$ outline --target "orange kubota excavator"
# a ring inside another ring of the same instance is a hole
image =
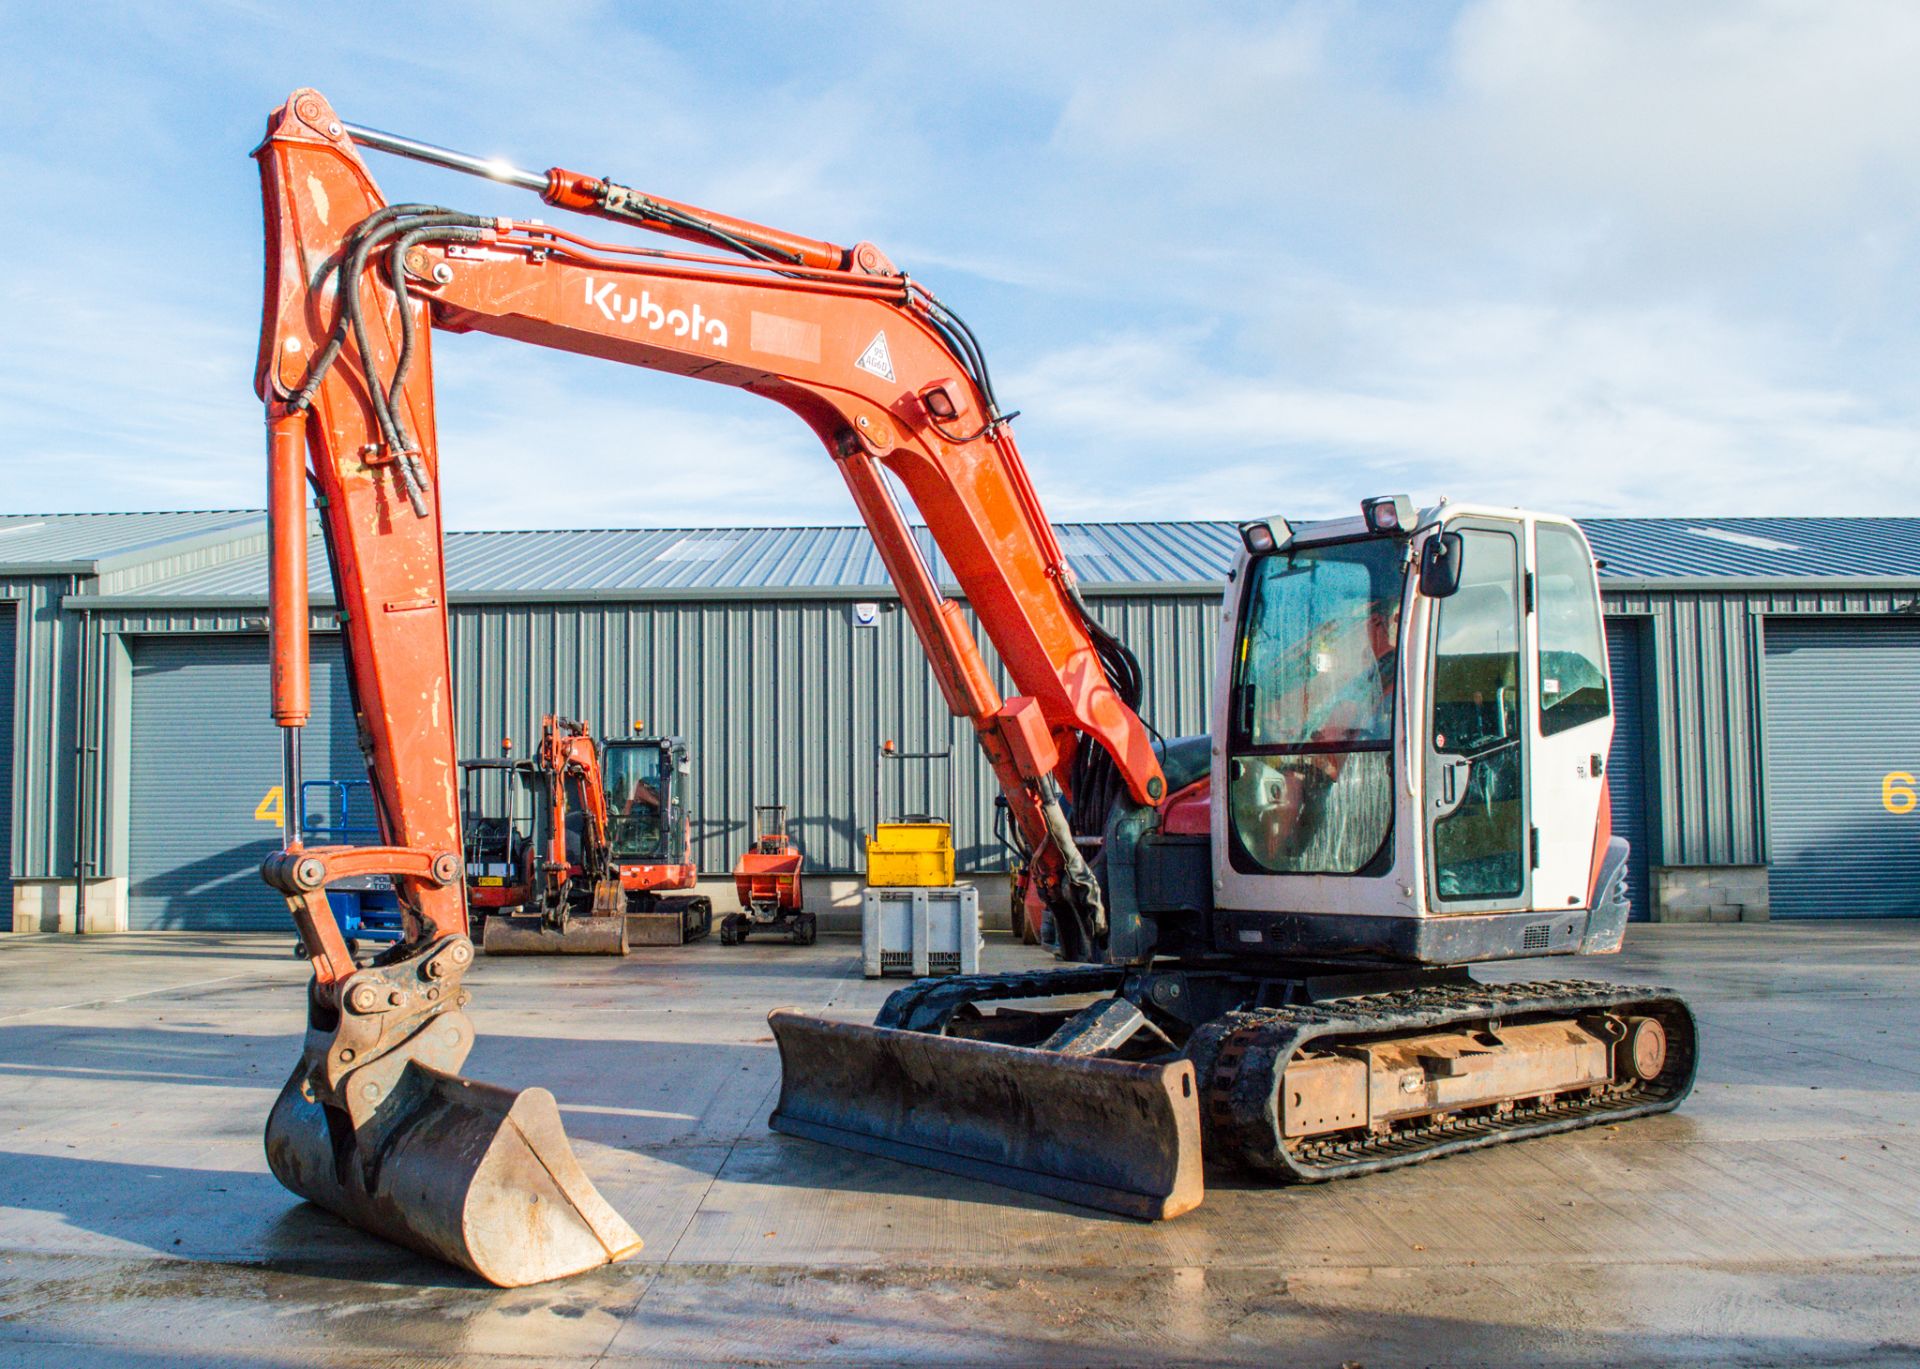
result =
[[[873,1027],[774,1013],[784,1075],[775,1128],[1144,1217],[1172,1216],[1201,1201],[1201,1153],[1285,1182],[1355,1175],[1473,1146],[1670,1109],[1691,1087],[1696,1051],[1691,1012],[1669,992],[1579,981],[1481,984],[1465,972],[1472,962],[1617,951],[1626,926],[1625,843],[1610,836],[1604,767],[1612,727],[1594,562],[1579,529],[1565,518],[1385,497],[1335,522],[1247,521],[1223,601],[1211,736],[1161,743],[1140,718],[1140,666],[1089,608],[1030,483],[977,341],[960,318],[867,242],[849,248],[776,231],[562,169],[535,174],[344,123],[317,92],[301,89],[273,116],[262,148],[268,280],[256,387],[269,413],[274,717],[283,727],[291,793],[308,706],[304,496],[313,483],[337,580],[355,697],[387,846],[288,849],[264,866],[314,949],[306,1052],[268,1122],[268,1159],[283,1184],[356,1222],[510,1284],[552,1277],[624,1256],[639,1244],[573,1160],[550,1094],[473,1084],[456,1073],[472,1041],[461,980],[473,954],[464,932],[430,344],[433,331],[480,332],[737,387],[785,405],[820,437],[875,541],[952,711],[972,725],[1001,788],[1026,873],[1025,906],[1070,968],[924,981],[896,992]],[[504,180],[561,207],[697,244],[701,252],[596,242],[551,225],[383,200],[355,145]],[[408,910],[408,939],[373,966],[356,969],[325,910],[328,882],[367,871],[392,875]],[[958,603],[940,593],[888,480],[905,487],[1019,692],[1003,699]]]
[[[539,858],[528,895],[535,905],[518,912],[488,911],[481,929],[482,948],[488,955],[545,954],[627,954],[626,899],[611,845],[606,790],[597,747],[586,723],[549,715],[543,719],[537,766],[546,789]]]

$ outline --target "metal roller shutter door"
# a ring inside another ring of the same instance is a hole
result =
[[[13,755],[16,653],[15,648],[17,605],[10,601],[0,601],[0,912],[7,919],[3,925],[10,926],[12,861]]]
[[[264,636],[150,637],[134,641],[133,673],[129,916],[133,929],[293,931],[283,903],[262,883],[257,866],[279,843],[279,826],[255,815],[280,780],[280,733],[267,715],[268,673]],[[313,644],[313,715],[304,739],[305,779],[363,778],[338,637],[317,635]]]
[[[1920,623],[1869,621],[1797,622],[1770,618],[1765,625],[1765,707],[1771,914],[1782,918],[1920,916],[1920,812],[1889,812],[1882,786],[1891,772],[1920,773]]]
[[[1613,833],[1630,843],[1629,880],[1633,920],[1649,919],[1649,851],[1646,792],[1646,734],[1642,704],[1641,626],[1636,619],[1613,619],[1606,623],[1614,728],[1607,769]]]

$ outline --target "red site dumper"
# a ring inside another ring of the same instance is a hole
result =
[[[787,832],[787,807],[783,805],[755,805],[754,841],[733,867],[733,879],[741,910],[722,919],[721,940],[724,945],[740,944],[756,933],[768,932],[787,936],[795,945],[811,945],[816,939],[816,917],[803,911],[802,853]]]

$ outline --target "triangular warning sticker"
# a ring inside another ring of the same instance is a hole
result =
[[[856,366],[888,382],[894,382],[896,378],[885,333],[880,331],[856,360]]]

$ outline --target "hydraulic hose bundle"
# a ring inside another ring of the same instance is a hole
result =
[[[328,341],[298,391],[288,401],[289,408],[303,411],[339,356],[350,331],[367,373],[369,398],[385,445],[393,460],[396,482],[417,516],[426,517],[426,475],[419,448],[402,417],[400,399],[412,362],[415,329],[405,262],[407,250],[421,242],[476,242],[494,228],[496,221],[424,204],[388,206],[365,218],[347,239],[335,276],[335,293],[341,308]],[[397,298],[402,339],[391,381],[383,386],[374,371],[360,283],[371,254],[390,242],[390,282]]]

